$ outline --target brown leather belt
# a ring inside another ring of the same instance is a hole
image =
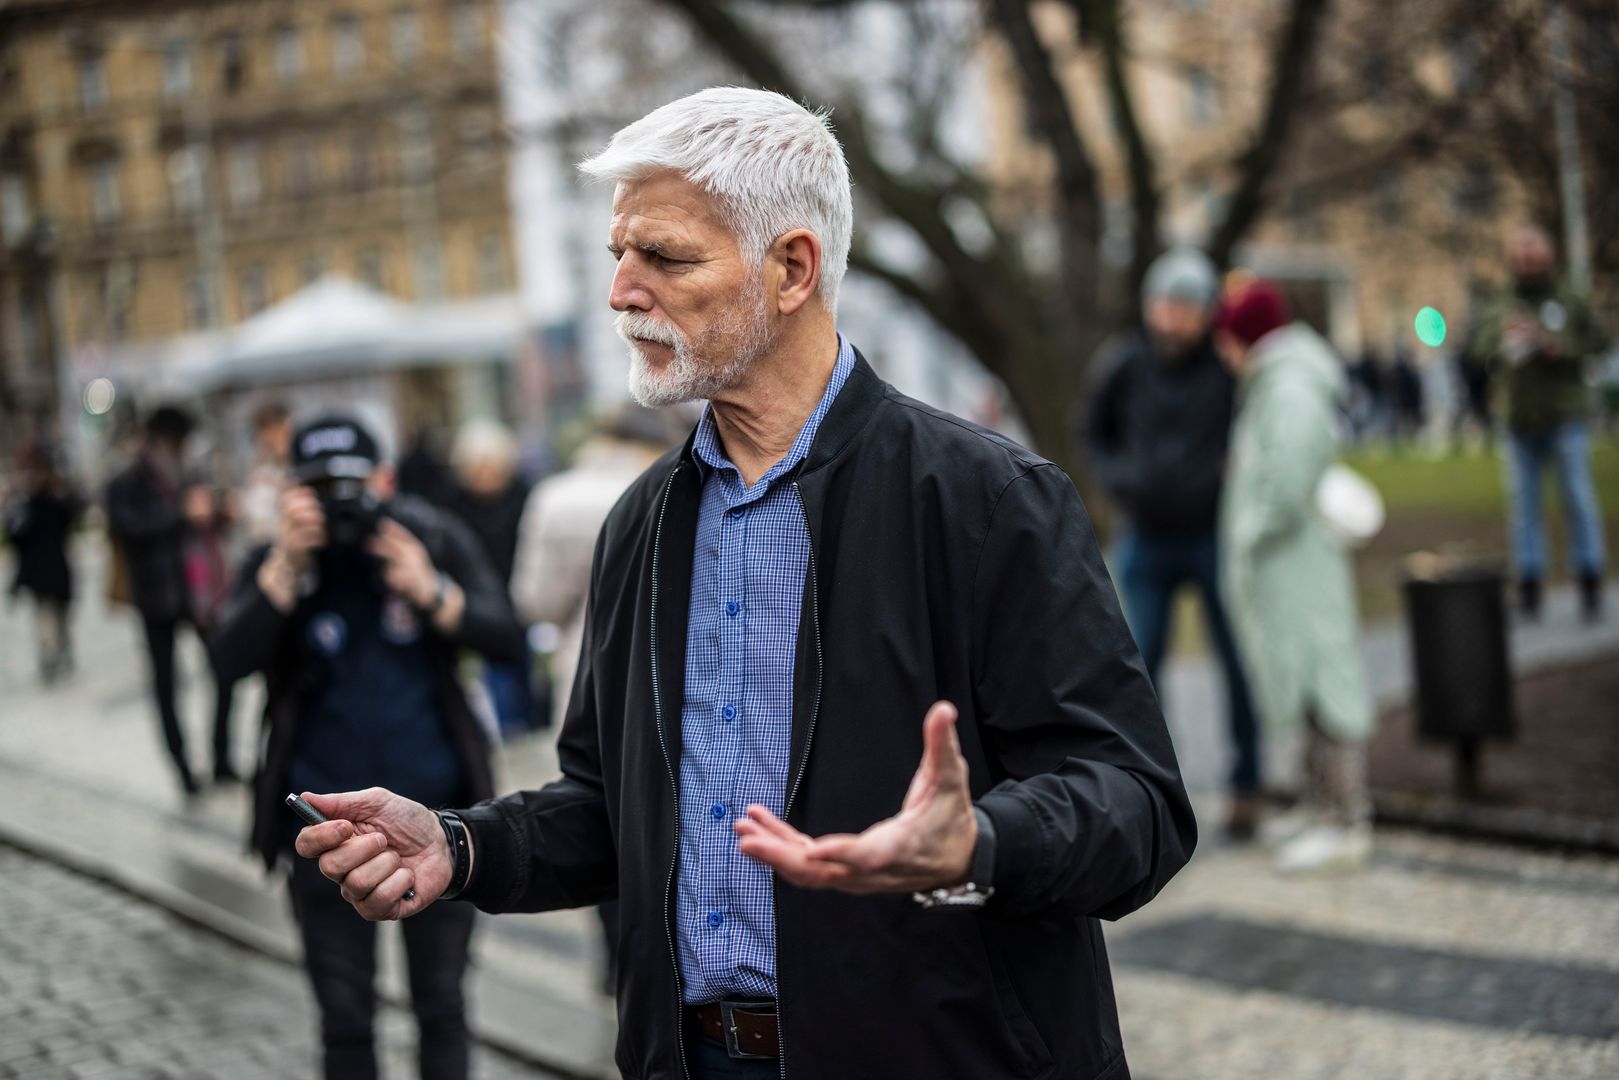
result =
[[[776,1005],[772,1002],[723,1001],[699,1006],[688,1006],[685,1010],[688,1020],[698,1033],[716,1042],[723,1043],[733,1058],[775,1058],[780,1054]]]

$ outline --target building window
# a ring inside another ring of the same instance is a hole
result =
[[[1456,95],[1468,94],[1474,90],[1478,82],[1480,63],[1480,44],[1475,34],[1468,29],[1458,29],[1451,34],[1448,43],[1448,50],[1453,89]]]
[[[422,45],[422,26],[420,13],[412,9],[404,9],[394,13],[391,22],[391,44],[392,58],[397,67],[406,68],[414,66],[420,57]]]
[[[224,34],[219,43],[220,83],[225,93],[233,95],[241,91],[246,85],[246,61],[241,34],[234,32]]]
[[[1374,189],[1374,197],[1376,213],[1380,221],[1386,224],[1398,223],[1404,215],[1404,199],[1403,186],[1400,174],[1395,169],[1385,169],[1376,179]]]
[[[262,194],[259,147],[254,142],[239,142],[231,147],[229,159],[229,193],[231,204],[237,207],[249,206],[258,202]]]
[[[99,52],[82,53],[78,60],[78,82],[81,104],[84,109],[97,109],[106,105],[107,93],[104,58]]]
[[[28,194],[23,177],[16,175],[7,175],[0,179],[0,236],[9,247],[21,241],[29,230],[31,222]]]
[[[239,295],[240,307],[244,317],[250,316],[264,309],[268,303],[268,290],[265,270],[262,266],[254,265],[244,269],[241,275],[239,285]]]
[[[331,30],[332,65],[335,73],[341,76],[352,76],[363,68],[365,60],[365,50],[359,19],[352,15],[340,15],[333,19]]]
[[[118,168],[116,161],[109,160],[97,163],[92,167],[90,177],[91,219],[94,224],[101,225],[112,223],[120,217],[121,209]]]
[[[162,61],[162,94],[165,99],[173,100],[185,97],[191,91],[192,72],[189,42],[183,38],[173,38],[164,43]]]
[[[376,166],[377,150],[376,139],[373,133],[363,130],[351,133],[349,149],[349,187],[355,191],[365,191],[376,181]]]
[[[440,249],[436,243],[428,242],[418,245],[414,253],[415,289],[416,299],[432,301],[442,299],[445,292],[444,274]]]
[[[316,188],[318,171],[313,137],[306,134],[294,135],[287,147],[287,190],[290,197],[297,199],[307,198],[313,194]]]
[[[481,110],[463,112],[457,119],[457,138],[459,145],[459,156],[461,163],[469,169],[481,169],[493,163],[497,132],[496,122],[491,115]]]
[[[202,205],[203,189],[202,161],[200,153],[195,148],[187,147],[170,154],[167,167],[170,184],[171,203],[175,212],[181,216],[197,212]]]
[[[458,61],[476,58],[481,52],[483,30],[482,9],[475,0],[461,0],[451,8],[451,35],[453,55]]]
[[[504,247],[500,234],[485,234],[477,241],[477,284],[479,293],[493,293],[503,291],[507,285],[505,266]]]
[[[383,256],[379,250],[373,248],[362,251],[358,254],[356,268],[358,278],[369,287],[377,291],[385,291],[386,285]]]
[[[292,26],[284,26],[277,29],[274,36],[274,68],[278,81],[284,84],[294,82],[304,74],[304,57],[302,37],[298,29]]]
[[[1209,127],[1216,122],[1218,112],[1217,93],[1214,81],[1206,70],[1198,67],[1193,67],[1187,72],[1188,95],[1188,115],[1191,122],[1198,127]]]
[[[188,322],[193,329],[204,329],[214,326],[217,322],[216,300],[210,279],[207,274],[199,272],[192,275],[187,279],[185,290]]]
[[[1463,167],[1453,192],[1453,210],[1458,217],[1475,218],[1486,216],[1493,212],[1495,203],[1495,177],[1488,164],[1475,160]]]

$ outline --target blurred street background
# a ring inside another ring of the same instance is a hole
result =
[[[60,624],[26,588],[0,606],[0,1076],[312,1076],[319,1036],[285,884],[248,853],[248,778],[260,764],[259,680],[238,685],[223,783],[206,783],[215,687],[199,640],[180,636],[179,714],[202,790],[182,792],[158,730],[140,621],[119,588],[102,493],[137,456],[153,409],[176,404],[198,420],[183,466],[218,508],[219,552],[233,564],[252,546],[246,491],[276,457],[264,418],[346,408],[365,420],[418,492],[469,516],[579,465],[622,402],[628,362],[608,309],[607,190],[582,185],[572,166],[652,107],[709,84],[764,85],[829,109],[856,182],[856,241],[838,323],[883,377],[913,396],[1024,441],[1071,472],[1111,553],[1129,524],[1088,455],[1084,427],[1111,343],[1138,323],[1148,265],[1171,245],[1201,247],[1225,276],[1268,278],[1344,361],[1344,460],[1382,496],[1384,526],[1354,554],[1363,661],[1381,718],[1369,752],[1378,844],[1360,873],[1281,878],[1263,847],[1221,834],[1229,766],[1221,672],[1190,589],[1179,596],[1160,691],[1204,831],[1197,857],[1156,903],[1107,929],[1132,1071],[1143,1077],[1615,1077],[1619,1059],[1619,583],[1576,562],[1566,488],[1546,482],[1547,562],[1531,596],[1513,559],[1504,365],[1478,334],[1511,277],[1503,246],[1525,224],[1540,227],[1555,250],[1557,283],[1588,305],[1607,335],[1580,363],[1592,484],[1610,549],[1619,529],[1619,12],[1610,0],[787,0],[0,0],[0,510],[11,533],[36,489],[56,493],[73,595]],[[469,979],[476,1076],[610,1077],[615,1020],[597,919],[586,911],[482,920]],[[551,706],[565,690],[566,615],[530,621],[532,698],[488,701],[498,791],[541,783],[556,772]],[[1468,719],[1418,686],[1422,632],[1413,633],[1410,585],[1483,580],[1487,619],[1449,623],[1454,640],[1502,645],[1445,662],[1502,684],[1500,716]],[[414,1048],[399,940],[383,934],[383,1062],[405,1076]],[[1283,735],[1264,743],[1266,805],[1281,808],[1299,790],[1298,742]],[[464,466],[491,432],[504,471],[487,491]],[[0,549],[0,587],[11,584],[22,540]]]

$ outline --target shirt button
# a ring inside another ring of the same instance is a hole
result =
[[[710,927],[717,929],[723,924],[723,917],[721,913],[717,911],[711,911],[707,917],[707,922]]]
[[[711,808],[711,814],[717,820],[723,820],[726,816],[726,809],[724,805],[720,803],[716,803]]]
[[[740,605],[733,601],[727,601],[725,605],[725,610],[728,616],[734,617],[738,615],[740,610]]]
[[[726,704],[721,709],[721,714],[725,721],[733,721],[737,715],[737,711],[734,705],[730,704]]]

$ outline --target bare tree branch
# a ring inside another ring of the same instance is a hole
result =
[[[1293,0],[1292,13],[1285,31],[1278,36],[1273,52],[1271,85],[1263,120],[1254,140],[1238,158],[1239,178],[1226,214],[1210,243],[1210,257],[1221,267],[1229,262],[1233,249],[1257,219],[1265,204],[1265,185],[1275,171],[1288,142],[1291,127],[1296,114],[1330,0]]]
[[[1137,114],[1126,65],[1131,54],[1126,41],[1120,0],[1069,0],[1085,37],[1093,37],[1098,45],[1115,128],[1124,147],[1130,187],[1132,215],[1132,253],[1129,281],[1133,310],[1142,278],[1161,246],[1160,227],[1161,205],[1154,158]]]

